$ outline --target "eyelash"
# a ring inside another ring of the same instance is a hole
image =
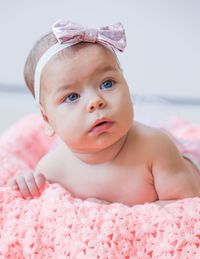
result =
[[[74,103],[80,98],[80,94],[76,93],[77,92],[73,92],[69,94],[64,98],[64,102],[69,103]],[[110,79],[111,80],[105,80],[100,86],[100,89],[104,90],[102,89],[106,90],[106,91],[113,87],[116,82],[115,81]],[[109,83],[107,82],[111,82],[111,87],[108,88],[102,88],[104,89],[101,88],[105,83]],[[69,100],[68,102],[68,98],[71,96],[74,96],[72,95],[76,95],[77,98],[74,100]]]

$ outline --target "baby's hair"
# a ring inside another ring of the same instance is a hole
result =
[[[24,68],[24,78],[27,86],[31,92],[34,97],[35,97],[34,88],[34,76],[36,67],[38,62],[40,58],[44,53],[44,52],[57,42],[57,40],[52,32],[50,32],[42,37],[39,41],[37,41],[35,45],[34,45],[27,58],[26,61]]]

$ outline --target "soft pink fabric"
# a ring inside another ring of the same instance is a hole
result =
[[[19,193],[4,186],[9,178],[27,170],[32,170],[39,159],[44,154],[55,144],[55,139],[50,139],[43,134],[43,124],[38,115],[31,115],[21,121],[0,138],[0,159],[1,163],[0,172],[1,185],[0,192],[0,258],[56,258],[60,259],[69,258],[75,259],[112,258],[140,258],[144,259],[151,258],[200,258],[200,198],[185,199],[166,206],[162,208],[155,204],[148,204],[131,207],[115,203],[110,205],[100,204],[75,199],[65,190],[60,186],[56,184],[47,185],[44,192],[38,199],[24,200]],[[200,125],[193,125],[178,121],[170,126],[171,131],[177,136],[195,142],[200,139]]]

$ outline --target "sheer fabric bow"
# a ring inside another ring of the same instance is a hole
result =
[[[52,27],[53,32],[59,43],[64,44],[62,43],[73,42],[77,43],[82,42],[90,42],[94,43],[96,42],[111,47],[120,51],[124,50],[126,46],[126,42],[125,31],[123,26],[120,22],[109,26],[105,26],[98,29],[92,29],[84,27],[76,23],[69,21],[60,20],[55,23]]]

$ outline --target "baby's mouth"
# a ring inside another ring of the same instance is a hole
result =
[[[102,122],[98,123],[95,127],[102,125],[108,122],[104,121]]]
[[[105,118],[100,119],[96,120],[89,132],[98,133],[108,130],[113,124],[114,122],[109,119]]]

